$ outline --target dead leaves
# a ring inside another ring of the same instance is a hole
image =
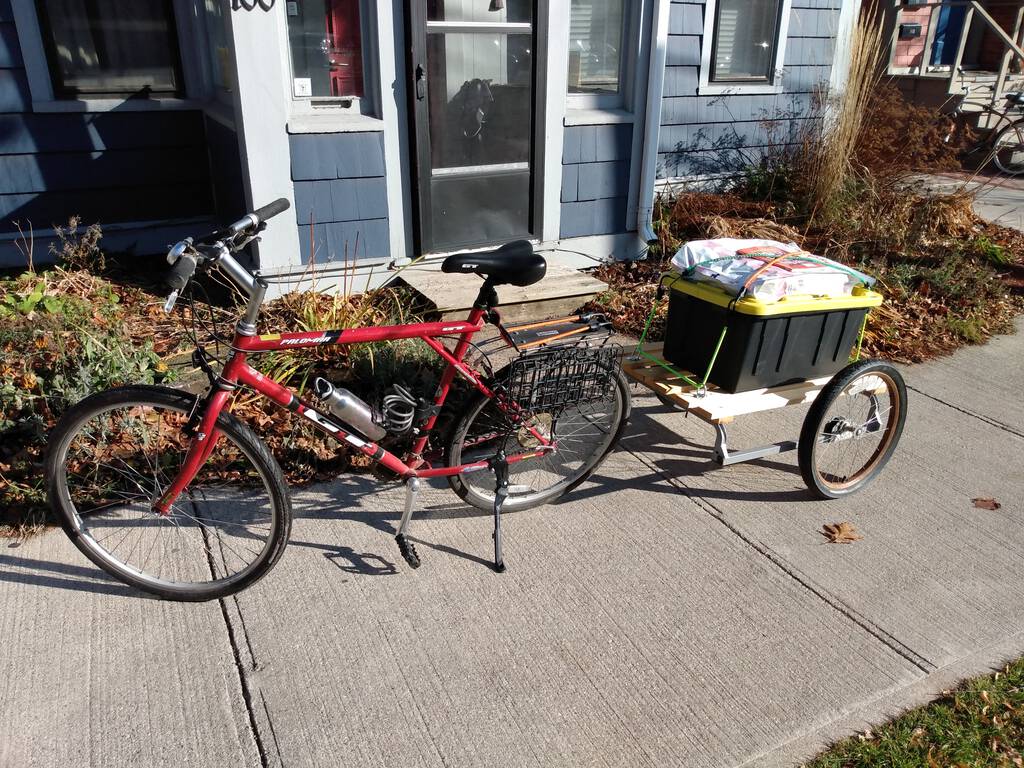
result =
[[[845,520],[844,522],[825,524],[822,529],[822,535],[825,536],[829,543],[848,544],[864,539],[856,530],[853,524]]]
[[[1001,503],[996,500],[996,499],[988,497],[980,497],[972,499],[972,503],[975,508],[987,510],[991,511],[995,511],[1001,508]]]

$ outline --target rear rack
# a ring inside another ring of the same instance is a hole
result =
[[[521,352],[540,347],[569,344],[604,345],[612,335],[612,326],[610,320],[602,313],[587,313],[563,318],[527,323],[505,328],[507,334],[514,347]]]

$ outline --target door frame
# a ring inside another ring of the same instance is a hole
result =
[[[536,243],[545,239],[545,204],[552,187],[544,182],[550,175],[547,159],[552,148],[544,146],[557,134],[558,161],[560,165],[562,141],[562,121],[565,109],[565,98],[563,93],[555,131],[547,123],[551,114],[549,98],[551,80],[549,46],[550,0],[533,0],[533,46],[531,150],[530,159],[530,241]],[[407,111],[406,134],[409,140],[412,189],[410,214],[414,257],[439,256],[456,251],[437,249],[427,250],[431,221],[429,180],[425,181],[422,169],[430,167],[430,145],[420,137],[430,134],[419,130],[419,119],[425,119],[426,105],[421,109],[417,103],[417,67],[426,65],[426,51],[417,57],[417,48],[426,36],[426,0],[411,0],[405,4],[404,20],[405,32]],[[490,249],[501,243],[461,247],[457,251]],[[558,186],[554,187],[556,204],[560,201],[561,172],[557,172]],[[429,79],[426,84],[429,94]],[[428,94],[422,100],[429,100]]]

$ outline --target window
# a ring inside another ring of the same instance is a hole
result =
[[[772,82],[774,75],[776,46],[777,42],[781,0],[718,0],[714,29],[715,35],[711,77],[711,82]]]
[[[360,23],[359,0],[287,0],[286,6],[293,81],[293,96],[297,98],[358,98],[364,95],[362,40]]]
[[[621,106],[622,100],[624,46],[627,24],[625,0],[572,0],[570,8],[569,58],[568,73],[568,93],[602,97],[594,105]]]
[[[706,0],[698,86],[698,95],[737,94],[777,94],[783,92],[782,71],[792,0]]]
[[[54,94],[58,97],[178,95],[183,89],[172,0],[38,0],[38,19],[49,61]]]
[[[224,15],[224,6],[217,0],[203,0],[203,6],[205,13],[205,21],[204,26],[206,46],[211,59],[211,79],[214,87],[218,93],[230,93],[234,88],[234,74],[233,61],[227,40]]]

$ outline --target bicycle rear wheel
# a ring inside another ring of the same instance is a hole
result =
[[[533,413],[530,424],[557,445],[557,449],[543,456],[518,462],[509,467],[510,493],[504,505],[504,511],[518,511],[548,503],[570,491],[590,476],[617,443],[629,417],[630,405],[628,385],[620,372],[613,373],[612,385],[601,399],[574,405],[554,413]],[[451,434],[447,452],[449,466],[490,459],[501,449],[509,456],[537,448],[538,440],[526,427],[509,431],[507,415],[494,400],[480,394],[471,403]],[[489,472],[476,472],[450,477],[449,482],[453,490],[467,503],[484,510],[493,509],[495,484],[494,475]],[[500,371],[496,378],[500,381],[503,375]]]
[[[134,386],[109,390],[88,397],[64,415],[51,436],[46,471],[50,504],[72,541],[95,564],[121,581],[164,598],[183,601],[207,600],[233,594],[264,576],[284,551],[290,528],[290,503],[282,472],[266,446],[251,430],[228,413],[218,419],[219,438],[209,458],[166,516],[153,511],[153,503],[180,471],[191,438],[182,431],[196,403],[196,397],[165,387]]]
[[[1024,121],[1018,121],[1005,127],[998,132],[993,142],[993,161],[1000,171],[1009,175],[1019,175],[1024,173]]]

